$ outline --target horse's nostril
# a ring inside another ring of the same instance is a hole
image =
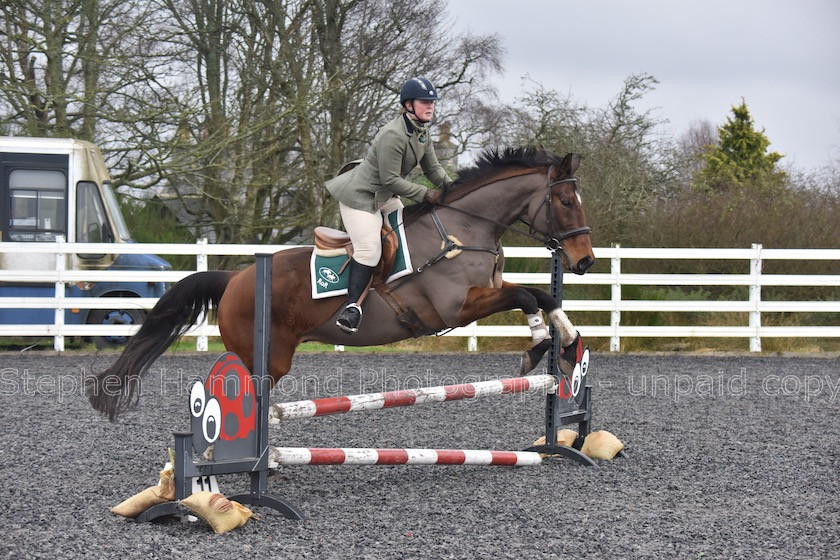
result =
[[[594,259],[588,256],[579,260],[577,266],[577,270],[579,274],[583,273],[594,264]]]

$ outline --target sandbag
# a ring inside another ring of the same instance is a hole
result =
[[[594,459],[611,460],[624,448],[624,444],[614,435],[607,431],[602,430],[593,432],[587,435],[581,448],[581,452],[587,456]]]
[[[134,518],[153,506],[175,499],[174,471],[171,466],[160,471],[159,484],[148,488],[136,494],[110,509],[110,511],[115,514],[130,518]]]
[[[579,434],[575,431],[570,429],[560,429],[557,433],[557,444],[568,447],[572,447],[572,446]],[[533,443],[533,446],[544,445],[546,440],[545,436],[542,436]],[[544,458],[551,455],[548,454],[540,454]]]
[[[212,527],[216,534],[222,534],[244,525],[254,514],[250,509],[235,501],[229,500],[219,493],[212,493],[208,491],[201,491],[192,494],[188,497],[180,501],[181,505],[185,506],[191,513],[202,519]]]

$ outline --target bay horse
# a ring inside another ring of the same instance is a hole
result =
[[[357,346],[380,345],[468,324],[498,312],[520,308],[527,316],[532,330],[532,348],[524,354],[520,375],[537,366],[550,343],[540,310],[546,313],[560,334],[563,347],[574,343],[577,333],[553,297],[539,289],[503,281],[504,257],[499,238],[518,221],[528,225],[526,234],[543,242],[549,249],[560,251],[564,268],[582,275],[595,261],[575,174],[581,159],[572,153],[562,157],[534,148],[485,149],[473,166],[460,171],[457,180],[443,191],[438,205],[420,204],[405,209],[405,233],[412,260],[426,263],[407,276],[368,293],[364,306],[365,321],[357,334],[345,334],[334,323],[345,297],[312,299],[310,272],[311,246],[275,252],[272,259],[271,326],[269,372],[274,383],[290,371],[295,348],[304,341]],[[253,265],[240,271],[210,271],[194,273],[172,286],[159,300],[113,365],[89,380],[85,390],[93,407],[111,419],[137,403],[139,381],[154,361],[212,306],[216,307],[219,330],[226,349],[236,353],[252,370],[255,284],[256,270]]]

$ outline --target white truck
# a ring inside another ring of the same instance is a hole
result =
[[[110,177],[100,150],[91,143],[74,139],[0,137],[0,242],[20,243],[56,241],[60,235],[68,242],[103,243],[133,243],[111,185]],[[0,297],[55,297],[55,284],[34,284],[3,280],[4,270],[56,270],[54,255],[0,251]],[[171,270],[171,264],[156,255],[69,254],[65,265],[67,270]],[[66,297],[160,297],[166,289],[164,282],[97,282],[67,286]],[[65,324],[133,324],[142,322],[145,314],[141,309],[72,309],[65,312]],[[52,324],[55,319],[54,309],[28,309],[0,308],[0,324]],[[123,344],[125,337],[95,337],[94,342],[100,347]]]

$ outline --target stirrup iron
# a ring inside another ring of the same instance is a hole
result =
[[[339,315],[336,321],[336,325],[345,333],[350,334],[357,332],[361,323],[363,314],[361,306],[358,303],[354,302],[347,305]],[[356,310],[358,314],[357,318],[352,312],[347,312],[352,309]]]

